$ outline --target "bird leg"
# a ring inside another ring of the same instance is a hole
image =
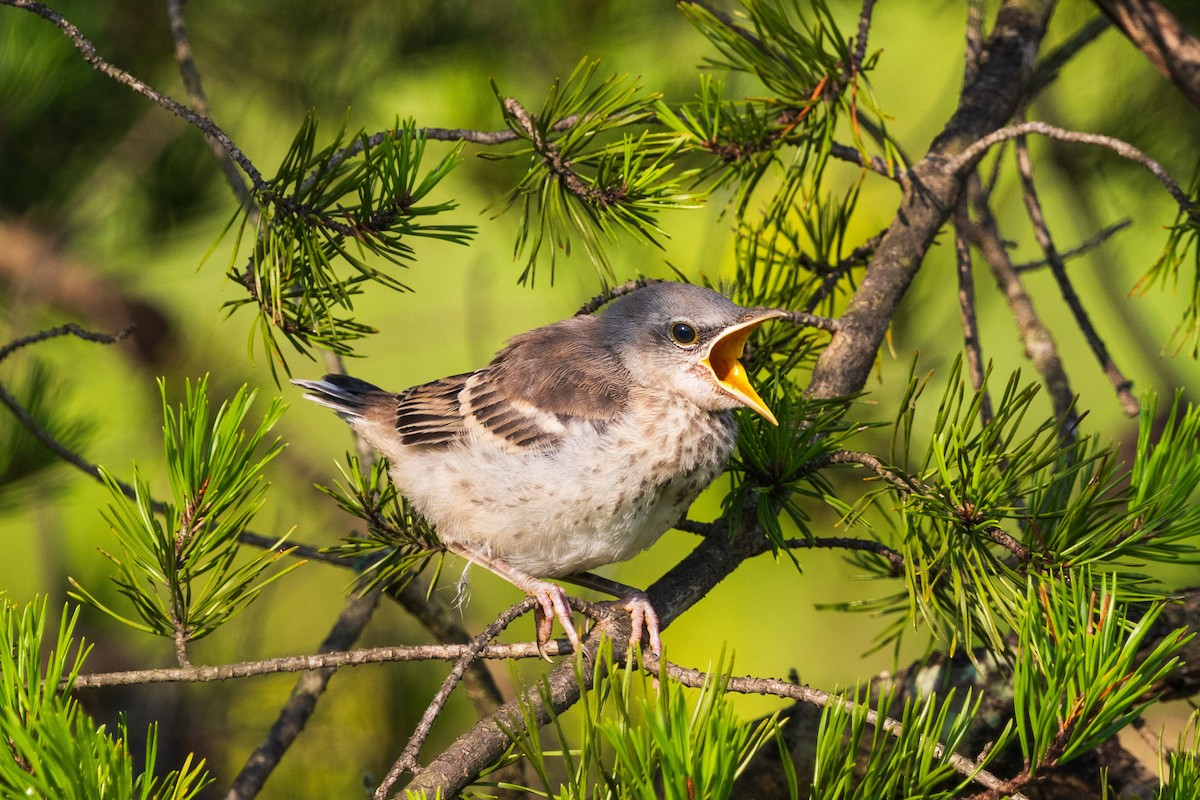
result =
[[[611,595],[618,598],[617,607],[629,612],[631,617],[631,642],[641,641],[643,630],[648,638],[650,652],[656,656],[660,655],[662,650],[659,619],[646,594],[636,588],[587,572],[562,577],[562,580]]]
[[[478,551],[458,548],[447,545],[449,549],[471,562],[478,564],[506,580],[536,600],[535,615],[536,640],[540,652],[546,657],[545,648],[551,639],[554,619],[558,620],[564,629],[568,640],[576,652],[582,650],[582,643],[574,624],[568,595],[562,587],[549,581],[536,578],[512,566],[500,559],[489,557]]]

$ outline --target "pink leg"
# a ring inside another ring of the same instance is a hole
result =
[[[509,582],[536,600],[538,605],[535,609],[535,626],[538,647],[544,652],[551,638],[554,618],[560,622],[572,647],[577,651],[581,650],[582,644],[574,623],[567,593],[562,587],[552,582],[536,578],[511,566],[502,560],[488,557],[479,553],[447,545],[449,549],[465,558],[486,568]]]

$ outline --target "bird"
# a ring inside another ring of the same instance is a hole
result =
[[[386,460],[393,485],[435,529],[444,548],[492,571],[535,599],[536,640],[544,655],[557,618],[574,650],[581,648],[565,589],[549,579],[558,579],[611,594],[630,615],[634,642],[646,635],[651,652],[661,653],[660,621],[645,592],[589,572],[594,568],[630,559],[679,522],[698,495],[720,474],[734,449],[738,431],[734,410],[746,407],[774,425],[778,421],[750,382],[741,360],[748,337],[763,322],[786,315],[781,309],[742,307],[711,289],[679,282],[657,282],[620,296],[596,313],[576,315],[514,336],[485,367],[392,393],[345,374],[292,382],[307,391],[303,397],[331,409]]]

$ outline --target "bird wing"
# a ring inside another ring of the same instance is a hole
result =
[[[467,429],[459,398],[465,384],[472,374],[468,373],[445,378],[411,388],[396,396],[395,426],[405,445],[442,445],[451,443],[466,433]]]
[[[592,334],[597,331],[592,318],[579,316],[514,337],[489,365],[474,373],[454,377],[412,388],[398,397],[396,425],[405,444],[422,445],[447,444],[472,431],[511,450],[548,447],[558,443],[569,425],[575,421],[590,422],[599,429],[617,417],[627,405],[627,373],[616,355]]]

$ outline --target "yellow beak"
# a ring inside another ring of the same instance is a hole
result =
[[[745,369],[740,360],[749,336],[758,325],[768,320],[785,316],[784,311],[763,309],[751,312],[745,320],[725,330],[713,343],[703,362],[711,371],[720,386],[744,405],[753,410],[774,425],[778,425],[778,421],[750,383]]]

